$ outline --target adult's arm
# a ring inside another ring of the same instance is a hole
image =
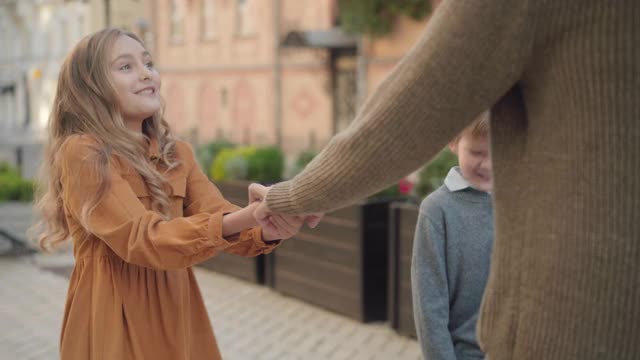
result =
[[[269,241],[264,238],[262,228],[256,225],[252,212],[255,205],[242,208],[227,201],[216,186],[210,181],[197,164],[191,145],[178,141],[179,151],[186,160],[185,166],[189,167],[184,208],[184,216],[188,217],[204,213],[215,213],[220,212],[224,213],[223,222],[223,230],[234,228],[240,232],[234,234],[223,231],[223,237],[232,244],[224,249],[225,252],[243,256],[255,256],[272,252],[281,242],[277,241]],[[249,217],[251,222],[247,224]]]
[[[452,138],[479,114],[489,108],[519,80],[531,47],[533,26],[530,22],[529,0],[497,0],[475,1],[445,0],[435,11],[419,41],[385,80],[367,102],[350,127],[334,137],[323,151],[297,176],[291,180],[274,185],[267,194],[267,205],[272,211],[293,214],[306,214],[327,211],[345,206],[386,187],[430,160]]]

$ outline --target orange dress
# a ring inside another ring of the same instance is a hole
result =
[[[150,194],[140,175],[124,161],[114,156],[110,161],[111,186],[88,221],[91,234],[79,221],[86,195],[97,191],[97,184],[92,173],[92,163],[86,157],[95,141],[87,136],[74,136],[66,141],[59,154],[62,167],[61,181],[65,213],[73,241],[75,265],[70,281],[62,328],[60,353],[62,360],[127,360],[131,359],[174,360],[208,360],[221,358],[207,313],[191,266],[224,251],[246,256],[254,256],[272,251],[278,242],[264,243],[259,227],[249,229],[231,238],[222,238],[222,216],[239,208],[222,199],[222,195],[200,170],[189,145],[179,141],[176,146],[176,156],[182,164],[166,174],[170,186],[172,219],[166,221],[150,208]],[[158,153],[155,142],[149,151]]]

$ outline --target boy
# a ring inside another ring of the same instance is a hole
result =
[[[480,359],[484,357],[476,340],[475,331],[480,304],[489,273],[490,259],[493,237],[493,222],[491,198],[492,181],[491,162],[489,152],[489,115],[485,112],[451,142],[448,147],[458,156],[459,165],[450,170],[442,186],[432,193],[422,202],[414,240],[412,267],[412,285],[415,321],[419,340],[426,360],[469,359]]]

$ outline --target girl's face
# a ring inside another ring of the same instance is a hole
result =
[[[132,128],[139,129],[142,121],[155,113],[161,108],[160,89],[161,83],[159,73],[155,68],[150,54],[139,42],[128,36],[122,35],[116,40],[111,51],[109,66],[111,76],[117,92],[117,99],[121,114],[126,124]]]

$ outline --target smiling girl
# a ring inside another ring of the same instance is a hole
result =
[[[219,351],[191,266],[224,251],[246,256],[252,256],[270,252],[284,239],[292,236],[303,223],[296,217],[274,217],[272,227],[259,228],[253,216],[254,203],[241,209],[227,202],[197,166],[190,146],[174,138],[161,114],[160,77],[147,50],[135,35],[115,29],[106,29],[84,38],[69,55],[62,66],[49,127],[49,136],[44,165],[46,187],[37,199],[44,225],[40,240],[42,248],[54,247],[68,238],[72,238],[75,265],[70,281],[61,335],[61,359],[68,359],[220,359]]]

